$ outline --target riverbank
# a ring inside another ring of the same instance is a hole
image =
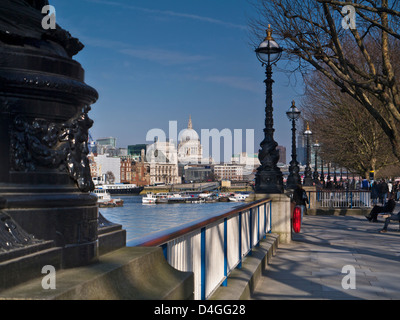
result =
[[[186,192],[184,191],[191,192],[201,192],[201,185],[199,188],[197,183],[193,188],[191,183],[186,185],[156,186],[145,187],[140,194],[141,195],[145,195],[148,193],[155,193],[153,194],[160,193],[181,192],[181,191]],[[243,187],[237,187],[234,186],[230,187],[218,187],[218,189],[222,192],[234,193],[245,192],[252,192],[254,191],[252,187],[251,186]]]

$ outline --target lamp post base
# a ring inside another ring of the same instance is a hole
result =
[[[278,168],[279,173],[275,170],[264,170],[258,171],[256,175],[255,188],[256,193],[279,194],[284,192],[283,184],[283,175]]]

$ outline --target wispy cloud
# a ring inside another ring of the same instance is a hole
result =
[[[167,16],[183,18],[205,22],[219,25],[230,28],[234,28],[244,30],[248,30],[248,27],[243,25],[228,22],[204,16],[201,16],[193,14],[183,13],[167,10],[158,10],[141,7],[119,3],[114,1],[102,0],[85,0],[89,2],[101,4],[119,7],[125,9],[135,10],[151,14],[155,14]]]
[[[209,76],[203,79],[205,81],[219,84],[231,87],[237,89],[258,93],[260,92],[259,84],[254,82],[254,80],[245,77],[233,76]]]
[[[169,66],[172,65],[180,65],[196,63],[202,61],[210,59],[209,57],[200,55],[192,55],[180,52],[160,49],[158,48],[138,49],[129,49],[123,49],[118,52],[137,58],[150,61],[156,62],[160,64]]]
[[[213,58],[205,55],[191,54],[183,52],[171,50],[161,49],[158,47],[134,47],[128,43],[114,40],[94,38],[82,35],[80,38],[85,45],[101,48],[110,49],[118,53],[141,60],[145,60],[157,63],[164,66],[181,65],[192,65],[192,64],[213,59]]]

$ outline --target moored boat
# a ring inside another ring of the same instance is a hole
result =
[[[144,195],[142,198],[142,203],[145,204],[155,204],[157,199],[155,195],[152,193],[147,193],[145,197]]]
[[[229,197],[229,201],[236,202],[241,202],[246,200],[249,195],[245,194],[234,194],[230,196]]]
[[[123,200],[121,199],[115,199],[111,198],[111,195],[104,189],[97,189],[97,188],[92,192],[97,196],[98,200],[97,203],[100,208],[111,207],[122,207],[123,205]]]
[[[138,195],[144,188],[145,187],[140,187],[135,184],[107,184],[103,185],[99,185],[95,188],[106,190],[111,195]]]

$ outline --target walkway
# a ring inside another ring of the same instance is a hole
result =
[[[280,244],[278,249],[262,279],[259,283],[253,295],[253,300],[284,299],[331,299],[335,300],[354,299],[400,299],[400,241],[399,224],[391,223],[386,234],[382,234],[378,232],[383,226],[382,222],[374,223],[368,222],[363,216],[304,216],[302,232],[294,235],[294,241],[288,245]],[[342,280],[347,283],[349,272],[342,273],[342,268],[348,265],[353,266],[356,271],[356,289],[350,289],[346,290],[342,288]],[[398,205],[394,213],[399,212],[400,206]]]

